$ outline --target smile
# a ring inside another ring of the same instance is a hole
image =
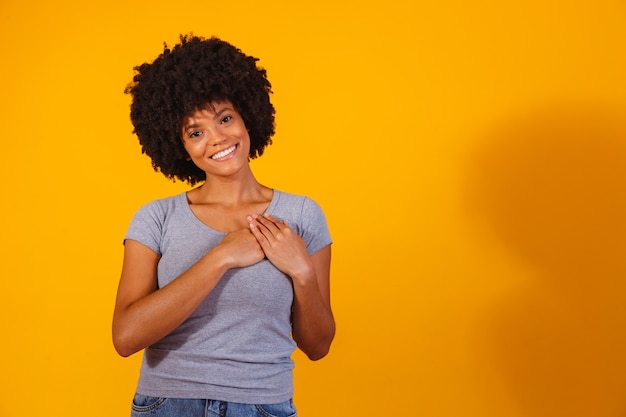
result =
[[[223,158],[232,153],[236,149],[236,145],[234,145],[230,147],[223,150],[211,156],[211,159],[219,159]]]

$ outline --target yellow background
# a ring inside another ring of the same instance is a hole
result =
[[[371,416],[617,417],[626,415],[626,305],[624,301],[626,262],[626,2],[614,0],[442,1],[298,1],[176,2],[155,0],[94,2],[1,0],[0,6],[1,182],[0,252],[1,416],[127,416],[141,355],[125,359],[116,356],[110,340],[110,321],[122,255],[121,240],[132,214],[142,203],[187,189],[154,173],[131,131],[125,86],[133,76],[132,66],[151,60],[182,33],[219,36],[261,59],[273,85],[277,117],[275,144],[252,166],[262,184],[311,196],[325,208],[334,241],[332,288],[338,331],[330,356],[315,364],[296,353],[296,400],[302,417]]]

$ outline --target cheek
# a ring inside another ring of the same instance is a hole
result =
[[[200,142],[186,142],[182,145],[184,149],[188,155],[193,156],[199,154],[203,149],[203,148]]]
[[[244,138],[243,145],[247,148],[249,149],[251,146],[251,140],[249,134],[250,133],[246,130],[243,131],[242,135]]]

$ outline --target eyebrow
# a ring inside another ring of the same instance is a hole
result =
[[[215,114],[214,118],[216,118],[222,115],[222,113],[226,112],[227,111],[233,111],[233,109],[229,107],[224,107],[224,108],[219,111],[220,112],[215,112]]]
[[[224,112],[228,111],[232,111],[234,110],[230,107],[224,107],[224,108],[217,112],[215,112],[214,119],[220,117]],[[191,129],[194,129],[200,127],[200,124],[196,123],[191,123],[193,124],[185,125],[183,131],[185,131],[185,132]]]
[[[183,130],[186,131],[191,130],[189,129],[194,129],[198,127],[199,127],[199,125],[195,123],[193,124],[192,124],[185,126]]]

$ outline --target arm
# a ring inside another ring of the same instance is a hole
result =
[[[328,352],[335,333],[335,324],[330,303],[330,267],[331,251],[330,246],[326,246],[309,257],[304,241],[292,230],[286,222],[280,222],[269,215],[249,217],[250,227],[268,259],[279,269],[291,277],[294,288],[294,300],[292,324],[293,330],[293,337],[300,349],[312,360],[322,359]]]
[[[331,246],[326,246],[315,253],[310,257],[313,267],[313,276],[308,279],[294,279],[294,292],[295,296],[293,312],[293,336],[299,348],[304,351],[311,360],[318,360],[327,355],[335,333],[335,324],[330,303],[330,284],[329,279],[331,252]]]
[[[163,288],[157,289],[157,266],[160,256],[144,245],[134,240],[126,240],[124,258],[113,319],[113,343],[118,353],[123,356],[128,356],[160,340],[181,324],[199,305],[213,289],[227,270],[231,268],[250,265],[257,262],[263,258],[263,253],[256,240],[249,230],[245,229],[227,235],[219,245],[208,252],[185,272]]]

